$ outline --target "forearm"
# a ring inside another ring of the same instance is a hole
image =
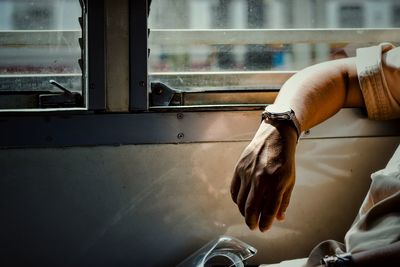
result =
[[[275,218],[282,219],[289,204],[291,194],[295,181],[295,170],[294,166],[295,150],[298,136],[295,127],[286,121],[265,119],[261,124],[255,136],[249,145],[244,150],[235,168],[231,186],[231,195],[233,200],[238,206],[241,213],[250,229],[254,229],[257,225],[262,232],[270,228]],[[300,124],[300,130],[304,131],[325,120],[334,114],[341,108],[349,104],[353,106],[362,106],[363,102],[359,86],[354,59],[344,59],[315,65],[298,72],[287,81],[281,89],[275,102],[278,106],[289,107],[294,111]]]
[[[392,263],[395,267],[400,261],[400,241],[398,241],[389,245],[374,249],[356,253],[352,256],[354,264],[354,266],[370,267],[391,266],[389,263]]]
[[[343,107],[347,106],[360,107],[364,105],[362,96],[358,80],[354,58],[347,58],[318,64],[307,68],[297,73],[286,82],[281,89],[275,103],[280,104],[288,104],[295,112],[296,116],[300,123],[302,131],[309,129],[332,116]]]
[[[355,253],[352,256],[352,261],[351,266],[358,267],[358,266],[363,267],[370,267],[393,266],[397,266],[398,262],[400,262],[400,241],[381,247],[373,249]],[[324,267],[324,265],[320,265],[317,267]]]

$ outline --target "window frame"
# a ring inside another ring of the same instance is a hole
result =
[[[130,92],[129,111],[147,111],[149,107],[149,98],[148,91],[149,86],[148,79],[148,56],[150,52],[148,49],[148,37],[149,33],[148,26],[148,20],[149,8],[151,1],[145,0],[137,0],[133,1],[129,1],[129,16],[130,30],[129,34],[130,50]]]
[[[400,28],[319,28],[299,29],[186,29],[151,29],[149,39],[146,45],[150,46],[152,42],[170,46],[181,45],[248,45],[248,40],[252,40],[252,44],[300,44],[305,43],[309,44],[330,43],[361,43],[360,38],[366,43],[386,41],[392,41],[400,44]],[[193,92],[184,90],[181,93],[179,82],[186,81],[195,76],[197,72],[166,73],[161,72],[148,73],[148,85],[150,93],[154,78],[162,77],[161,81],[168,80],[172,91],[176,91],[175,97],[181,100],[176,102],[185,103],[180,107],[186,110],[191,108],[195,110],[204,107],[209,109],[213,107],[216,109],[229,107],[233,110],[237,108],[258,106],[263,107],[268,104],[273,103],[274,97],[270,98],[273,94],[277,95],[280,88],[287,79],[297,71],[255,71],[252,75],[262,77],[263,81],[269,80],[263,87],[254,88],[249,90],[225,90],[213,89],[209,90],[196,87]],[[226,72],[219,71],[214,73],[210,72],[199,72],[199,77],[208,75],[214,83],[214,77],[229,80],[236,75],[247,76],[241,71]],[[146,105],[142,105],[144,111],[147,104],[148,110],[164,110],[177,109],[180,105],[162,106],[148,105],[154,103],[152,94],[151,92]],[[223,93],[236,93],[239,91],[245,101],[238,103],[235,96],[227,98]],[[259,103],[254,101],[254,93],[261,95]],[[262,99],[270,99],[270,102],[262,102]],[[193,102],[194,97],[199,101]],[[154,91],[163,91],[161,88]],[[135,94],[134,89],[131,94]],[[223,101],[226,101],[224,106]]]
[[[105,7],[104,0],[80,0],[86,3],[88,22],[87,30],[88,32],[87,48],[88,54],[87,58],[88,68],[88,81],[87,92],[88,101],[87,105],[88,111],[105,111],[106,107],[106,43],[105,39],[106,34],[105,30],[106,20]]]
[[[110,145],[114,146],[134,144],[174,144],[204,142],[245,142],[250,141],[260,122],[260,110],[266,105],[258,103],[251,105],[201,105],[174,107],[148,107],[149,100],[148,83],[143,88],[137,81],[147,80],[147,65],[143,67],[142,63],[147,64],[147,25],[145,29],[130,27],[130,43],[133,45],[134,35],[139,30],[141,46],[130,47],[130,85],[129,92],[131,98],[140,97],[130,101],[129,111],[114,113],[107,111],[105,106],[106,44],[106,31],[105,26],[107,10],[105,10],[104,0],[93,1],[95,8],[89,10],[88,24],[89,30],[88,50],[89,64],[89,96],[94,101],[89,103],[90,110],[86,111],[77,111],[9,113],[0,113],[0,148],[28,148],[86,146]],[[309,135],[301,137],[309,139],[382,136],[400,136],[400,123],[396,121],[388,121],[372,122],[367,120],[363,111],[359,109],[344,109],[327,122],[313,129]],[[130,1],[130,24],[135,21],[132,17],[134,13],[132,2],[137,2],[142,7],[146,7],[147,0]],[[147,9],[142,9],[140,19],[147,19]],[[199,97],[218,96],[218,92],[213,92],[214,95],[204,94]],[[254,97],[255,93],[238,92],[235,97],[243,93]],[[133,76],[133,72],[139,71],[138,76]],[[142,59],[136,61],[138,55]],[[92,1],[86,0],[87,5]],[[262,94],[266,92],[255,92]],[[96,93],[95,97],[90,95]]]

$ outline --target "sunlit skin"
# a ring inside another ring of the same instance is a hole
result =
[[[249,228],[253,230],[257,228],[263,232],[269,230],[275,219],[281,220],[285,219],[285,212],[289,204],[291,195],[295,182],[295,154],[297,142],[297,134],[295,128],[287,121],[280,122],[267,120],[262,122],[251,143],[246,147],[236,165],[231,185],[231,195],[233,200],[237,205]],[[289,106],[293,109],[300,124],[301,131],[307,130],[331,117],[343,107],[365,107],[358,80],[355,62],[355,58],[346,58],[323,63],[312,66],[298,72],[287,81],[281,89],[275,103]],[[355,266],[383,266],[378,264],[380,258],[385,257],[400,260],[400,249],[399,242],[383,248],[366,251],[354,256]],[[366,260],[371,264],[375,261],[375,265],[366,265]]]
[[[295,150],[297,142],[297,135],[294,127],[288,122],[281,123],[269,121],[263,121],[250,144],[246,147],[237,164],[231,184],[231,193],[233,201],[237,204],[250,229],[258,228],[262,231],[269,229],[275,218],[282,220],[289,203],[291,194],[295,181]],[[323,63],[306,68],[293,76],[284,84],[279,93],[275,103],[288,105],[294,110],[300,124],[301,131],[307,130],[332,116],[344,106],[360,107],[364,105],[362,96],[358,81],[354,58],[349,58]]]

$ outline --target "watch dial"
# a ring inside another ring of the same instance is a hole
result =
[[[268,106],[266,110],[271,113],[280,113],[278,114],[286,113],[290,113],[291,109],[288,106],[284,105],[273,104],[273,105]]]

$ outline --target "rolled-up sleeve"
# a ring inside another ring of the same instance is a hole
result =
[[[390,44],[386,43],[379,44],[381,45],[357,49],[356,65],[361,89],[363,95],[369,118],[377,120],[384,120],[398,118],[400,117],[400,47],[397,48]]]

